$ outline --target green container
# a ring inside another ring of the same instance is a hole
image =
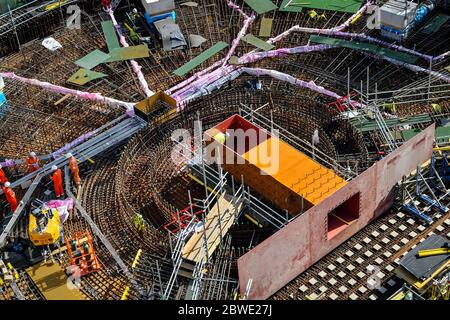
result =
[[[11,10],[12,10],[19,6],[23,4],[24,1],[12,0],[1,0],[0,3],[0,14],[2,14],[8,12],[8,3],[9,5]]]

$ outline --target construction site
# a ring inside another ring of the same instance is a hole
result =
[[[0,13],[0,300],[450,300],[450,0],[171,0],[1,0]]]

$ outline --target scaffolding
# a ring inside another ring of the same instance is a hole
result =
[[[450,192],[445,185],[436,167],[436,158],[433,154],[429,166],[429,173],[426,177],[422,172],[422,167],[418,166],[414,173],[405,179],[401,183],[403,195],[402,194],[403,200],[402,208],[407,212],[425,222],[429,224],[433,223],[434,219],[437,215],[447,213],[449,210],[450,198],[449,196]],[[411,189],[413,185],[415,189]]]

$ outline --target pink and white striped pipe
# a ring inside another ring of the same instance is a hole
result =
[[[147,98],[155,94],[154,93],[154,92],[150,90],[147,82],[141,70],[142,68],[135,60],[131,60],[130,62],[135,73],[138,78],[138,80],[143,91]],[[107,11],[109,14],[111,18],[113,24],[119,37],[120,43],[121,43],[123,47],[129,47],[129,45],[124,37],[121,32],[120,27],[117,22],[111,7],[108,7]]]
[[[372,53],[362,52],[376,59],[382,59],[387,61],[395,65],[401,66],[412,71],[426,73],[430,75],[440,79],[448,83],[450,83],[450,77],[448,76],[435,71],[430,70],[416,65],[414,65],[400,61],[385,56],[370,54]]]
[[[99,103],[104,103],[110,106],[115,107],[124,107],[128,110],[130,109],[132,110],[135,104],[134,103],[126,102],[111,98],[106,97],[99,93],[95,93],[85,92],[51,84],[47,82],[43,82],[36,79],[31,79],[15,75],[13,72],[5,72],[0,74],[0,76],[27,84],[35,86],[40,87],[51,92],[62,94],[69,94],[82,100],[92,101]]]
[[[434,60],[435,61],[440,61],[447,58],[449,55],[450,57],[450,51],[448,51],[440,55],[435,57]]]
[[[195,95],[196,91],[201,90],[206,87],[222,78],[225,79],[221,82],[223,83],[228,81],[227,77],[233,76],[235,75],[234,71],[239,71],[240,66],[234,66],[228,65],[224,68],[220,68],[200,77],[195,81],[176,92],[171,96],[178,102],[184,102],[191,99],[190,95]],[[248,63],[257,61],[267,57],[275,57],[290,54],[303,53],[317,51],[323,51],[333,47],[332,46],[326,45],[321,45],[309,46],[309,45],[292,48],[284,48],[271,51],[254,53],[241,57],[239,63],[243,59],[242,63]]]
[[[191,83],[212,70],[220,66],[225,66],[235,49],[235,47],[229,56],[216,62],[212,65],[207,68],[196,73],[192,76],[176,85],[166,90],[165,93],[169,95],[173,93]],[[228,1],[228,5],[233,9],[238,11],[240,13],[247,19],[251,18],[240,9],[240,7],[235,4],[231,1]],[[233,42],[234,44],[237,39],[237,43],[241,40],[236,38]],[[255,17],[251,20],[253,21]],[[245,30],[249,27],[247,26]]]
[[[324,51],[328,49],[334,48],[334,46],[323,44],[316,45],[307,45],[291,48],[282,48],[269,51],[252,53],[242,56],[239,60],[239,64],[246,64],[255,62],[261,60],[265,58],[280,57],[291,54],[306,53],[311,52]]]
[[[387,48],[391,48],[414,55],[422,58],[428,61],[433,61],[434,57],[429,55],[423,54],[417,51],[401,46],[391,43],[374,38],[364,34],[350,33],[339,31],[329,30],[323,29],[303,28],[299,28],[298,31],[308,33],[314,33],[327,35],[348,38],[352,38],[357,39],[364,42],[373,43]]]
[[[215,68],[223,64],[224,58],[223,60],[218,61],[206,69],[198,72],[184,81],[165,91],[169,95],[186,86],[191,84],[198,79]],[[340,25],[330,30],[342,31],[350,25],[351,21],[357,17],[358,15],[362,15],[367,9],[371,3],[369,0],[359,11],[350,17],[350,18]],[[279,41],[293,32],[295,28],[300,26],[297,25],[279,35],[279,36],[269,39],[267,42],[272,44]],[[248,55],[254,54],[257,50],[254,50],[244,55],[239,59],[246,60]]]
[[[183,102],[181,101],[188,99],[192,95],[220,79],[227,79],[227,76],[231,74],[236,68],[235,66],[226,65],[225,67],[222,67],[213,71],[208,74],[203,76],[190,85],[183,88],[182,92],[177,93],[171,96],[177,101],[177,104]]]
[[[332,31],[342,31],[347,28],[348,28],[352,21],[357,17],[363,14],[368,8],[372,3],[371,1],[367,1],[365,5],[361,7],[358,11],[343,23],[340,25],[336,27],[329,29],[316,29],[314,30],[319,30],[322,32],[327,30]],[[273,43],[277,42],[291,34],[291,33],[296,32],[300,29],[303,29],[298,25],[296,25],[275,37],[268,40],[268,43]]]
[[[240,41],[246,34],[247,30],[251,24],[254,20],[256,16],[254,12],[249,16],[244,13],[240,8],[240,7],[233,3],[232,1],[228,0],[227,3],[231,8],[235,10],[239,13],[244,17],[244,22],[243,26],[235,39],[233,40],[232,45],[229,51],[226,56],[223,60],[222,67],[224,67],[229,60],[232,55],[237,47]]]
[[[288,74],[284,73],[274,70],[258,68],[249,68],[243,67],[242,70],[245,73],[255,76],[269,76],[276,79],[290,83],[296,86],[305,88],[316,92],[337,99],[343,98],[336,93],[317,85],[312,81],[307,82],[294,77]],[[350,102],[356,106],[361,106],[361,104],[355,101]]]

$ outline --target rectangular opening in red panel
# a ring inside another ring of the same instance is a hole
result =
[[[344,230],[350,225],[356,221],[359,217],[360,207],[360,195],[361,194],[357,193],[351,197],[330,212],[328,214],[328,226],[327,235],[328,241],[334,237]]]

